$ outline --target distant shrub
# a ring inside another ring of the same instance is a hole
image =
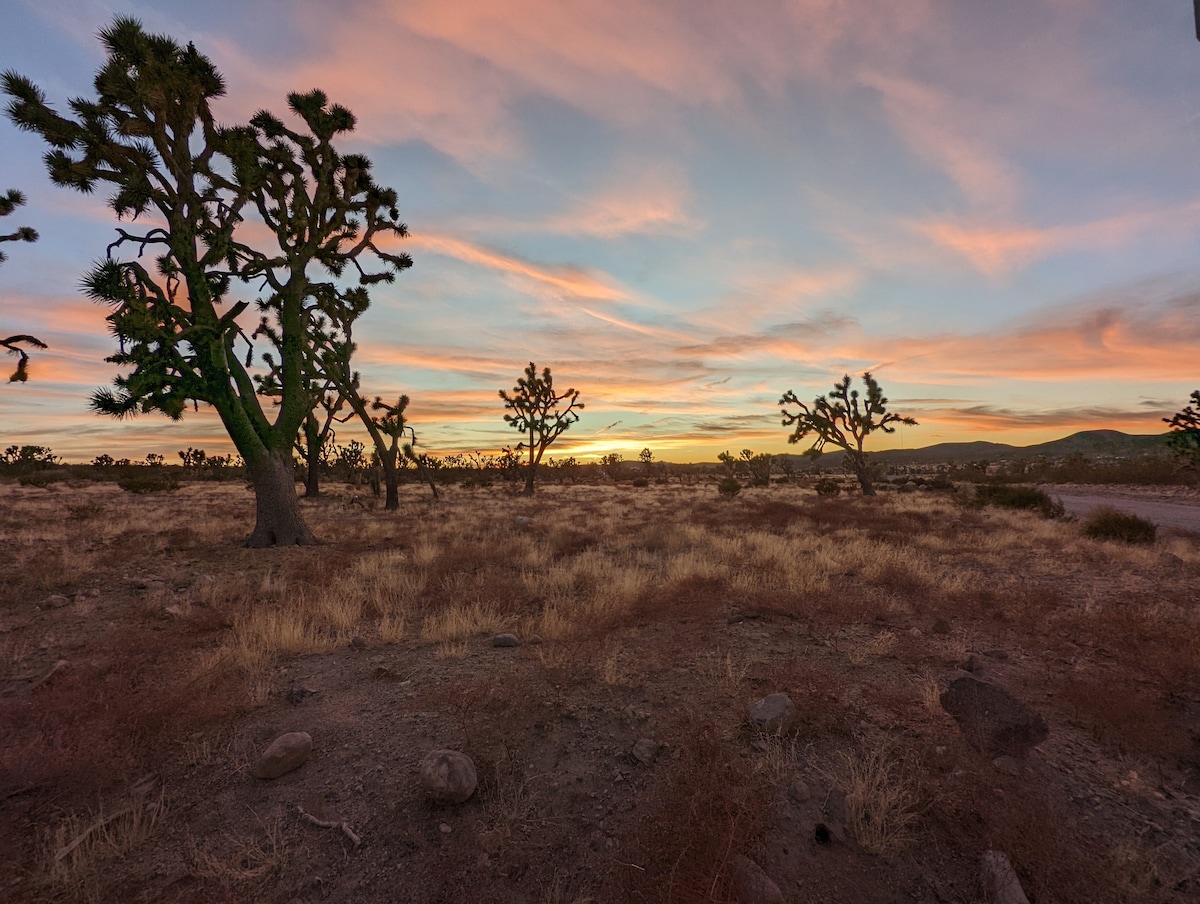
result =
[[[841,486],[839,482],[831,478],[823,478],[814,483],[814,488],[819,496],[830,497],[838,496],[841,491]]]
[[[925,481],[924,486],[928,489],[942,491],[951,491],[955,489],[955,485],[948,475],[944,474],[939,474]]]
[[[46,486],[66,479],[70,476],[66,471],[60,470],[42,470],[18,475],[18,482],[23,486],[45,487]]]
[[[148,494],[164,492],[171,492],[179,489],[180,483],[178,478],[172,474],[156,469],[151,473],[135,473],[120,478],[117,482],[121,489],[136,494]]]
[[[632,486],[639,488],[644,488],[649,486],[649,480],[644,477],[639,477],[632,480]]]
[[[1088,517],[1083,528],[1083,533],[1090,538],[1100,540],[1110,540],[1132,544],[1150,544],[1154,542],[1157,528],[1156,524],[1138,516],[1120,511],[1110,507],[1103,507],[1094,510]]]
[[[976,487],[975,501],[981,505],[990,505],[1006,508],[1035,511],[1043,517],[1049,519],[1060,518],[1065,515],[1065,509],[1060,501],[1052,498],[1043,491],[1034,487],[1015,485],[991,484],[982,484]]]
[[[726,477],[721,479],[717,486],[718,492],[721,496],[732,498],[738,494],[742,487],[736,478],[730,477]]]

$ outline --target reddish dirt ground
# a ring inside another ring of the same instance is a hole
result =
[[[982,902],[978,860],[986,849],[1006,852],[1033,903],[1200,901],[1200,648],[1194,632],[1200,596],[1200,554],[1193,536],[1165,531],[1152,548],[1133,550],[1079,539],[1076,526],[943,503],[826,499],[788,488],[719,501],[710,488],[551,488],[534,500],[511,499],[504,491],[453,491],[436,507],[413,492],[398,517],[348,506],[346,492],[305,508],[321,536],[339,538],[317,550],[240,550],[250,500],[242,488],[186,487],[178,497],[131,498],[110,487],[39,489],[0,485],[13,543],[3,552],[0,600],[0,901],[518,902],[734,901],[737,856],[752,857],[792,902]],[[210,588],[245,584],[252,599],[334,582],[363,557],[399,550],[415,557],[428,534],[451,538],[467,521],[487,531],[488,542],[439,540],[418,620],[467,592],[536,614],[504,542],[544,546],[553,568],[616,552],[662,562],[662,573],[618,615],[538,644],[529,621],[512,623],[523,645],[498,649],[484,632],[451,654],[413,629],[387,644],[370,617],[321,653],[279,656],[256,671],[222,666],[242,610]],[[950,679],[966,674],[1003,687],[1047,718],[1051,735],[1023,761],[999,761],[972,748],[935,698]],[[735,543],[750,534],[817,559],[859,543],[860,565],[837,565],[826,592],[790,591],[754,562],[679,576],[689,543]],[[478,765],[480,789],[463,805],[430,804],[416,782],[418,761],[435,748],[461,749]],[[249,767],[272,739],[287,731],[309,731],[315,751],[300,769],[272,782],[253,778]],[[799,717],[787,739],[763,738],[747,728],[747,705],[775,691],[792,697]],[[834,538],[826,552],[803,552],[806,536]],[[78,856],[54,854],[83,834]],[[935,573],[905,562],[941,562]]]

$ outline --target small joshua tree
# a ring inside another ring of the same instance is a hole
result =
[[[554,391],[550,367],[545,367],[540,375],[531,361],[510,395],[503,390],[499,390],[499,396],[513,413],[504,415],[504,421],[521,433],[528,435],[528,443],[522,442],[516,450],[528,449],[528,462],[524,495],[534,495],[536,470],[547,448],[579,418],[578,412],[584,408],[577,390],[570,388],[560,395]]]
[[[814,438],[813,445],[804,453],[817,458],[828,444],[844,450],[864,496],[876,495],[871,479],[863,446],[867,436],[878,430],[889,434],[896,431],[892,424],[917,425],[916,419],[886,412],[887,401],[878,383],[869,372],[864,372],[863,381],[867,388],[866,399],[860,400],[859,390],[850,390],[851,376],[845,375],[830,394],[817,397],[811,405],[801,402],[790,389],[780,400],[783,427],[794,426],[794,431],[788,438],[788,443],[797,443],[811,434]],[[796,414],[788,410],[789,405],[798,406]]]
[[[1200,464],[1200,390],[1192,392],[1190,396],[1191,403],[1170,418],[1163,420],[1172,428],[1167,440],[1168,447],[1182,458],[1193,464]]]
[[[17,369],[9,376],[9,382],[25,382],[28,378],[28,370],[29,354],[20,346],[25,345],[43,349],[47,347],[42,341],[30,335],[19,334],[0,339],[0,346],[9,352],[18,356]],[[12,189],[0,196],[0,217],[11,215],[16,208],[25,204],[26,199],[20,191]],[[32,227],[21,227],[9,234],[0,234],[0,242],[16,241],[35,242],[38,238],[38,233]],[[5,255],[0,251],[0,264],[6,260]]]

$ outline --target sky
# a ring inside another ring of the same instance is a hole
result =
[[[378,182],[397,189],[414,266],[389,286],[376,287],[357,332],[364,393],[412,396],[409,413],[424,447],[439,454],[516,445],[497,391],[511,388],[528,362],[551,367],[557,387],[578,389],[587,408],[549,454],[635,458],[646,447],[660,460],[712,461],[720,451],[791,452],[776,404],[785,390],[813,399],[847,374],[874,373],[895,410],[920,421],[868,446],[879,449],[982,440],[1027,445],[1094,428],[1159,434],[1200,383],[1200,45],[1186,0],[1012,0],[996,4],[949,0],[506,0],[212,0],[208,1],[3,0],[0,65],[33,79],[61,111],[71,97],[88,96],[104,55],[96,34],[120,13],[203,51],[224,75],[228,93],[214,107],[221,122],[243,122],[261,108],[285,115],[287,93],[320,88],[359,118],[344,148],[372,158]],[[0,275],[0,334],[33,333],[51,347],[35,353],[29,383],[0,385],[0,445],[39,443],[70,460],[174,453],[191,445],[220,453],[231,448],[211,410],[174,422],[155,414],[119,422],[89,412],[87,398],[116,374],[103,309],[80,295],[79,279],[116,236],[103,195],[84,196],[48,183],[40,139],[0,118],[0,191],[19,187],[29,203],[0,222],[0,233],[31,225],[42,235],[37,244],[5,243]],[[338,440],[361,435],[346,424]]]

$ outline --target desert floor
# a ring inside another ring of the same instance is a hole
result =
[[[238,544],[251,528],[252,496],[241,483],[189,483],[172,495],[132,496],[109,484],[0,485],[0,901],[349,902],[983,902],[981,856],[1003,852],[1033,903],[1200,901],[1200,536],[1167,526],[1149,547],[1086,540],[1078,524],[968,505],[951,492],[823,499],[800,485],[748,490],[729,500],[707,486],[547,486],[526,500],[505,487],[445,490],[441,503],[410,486],[396,514],[365,507],[342,486],[303,504],[321,547],[249,551]],[[1023,757],[973,747],[939,701],[949,682],[967,675],[1003,689],[1047,720],[1049,737]],[[466,752],[478,767],[478,789],[464,804],[434,804],[420,789],[417,765],[431,749]],[[251,773],[270,741],[293,730],[311,734],[314,751],[300,768],[272,781]],[[771,693],[786,693],[797,707],[794,725],[782,736],[753,729],[747,707]],[[780,892],[763,883],[752,899],[749,877],[766,875]],[[508,632],[520,645],[494,646]]]

